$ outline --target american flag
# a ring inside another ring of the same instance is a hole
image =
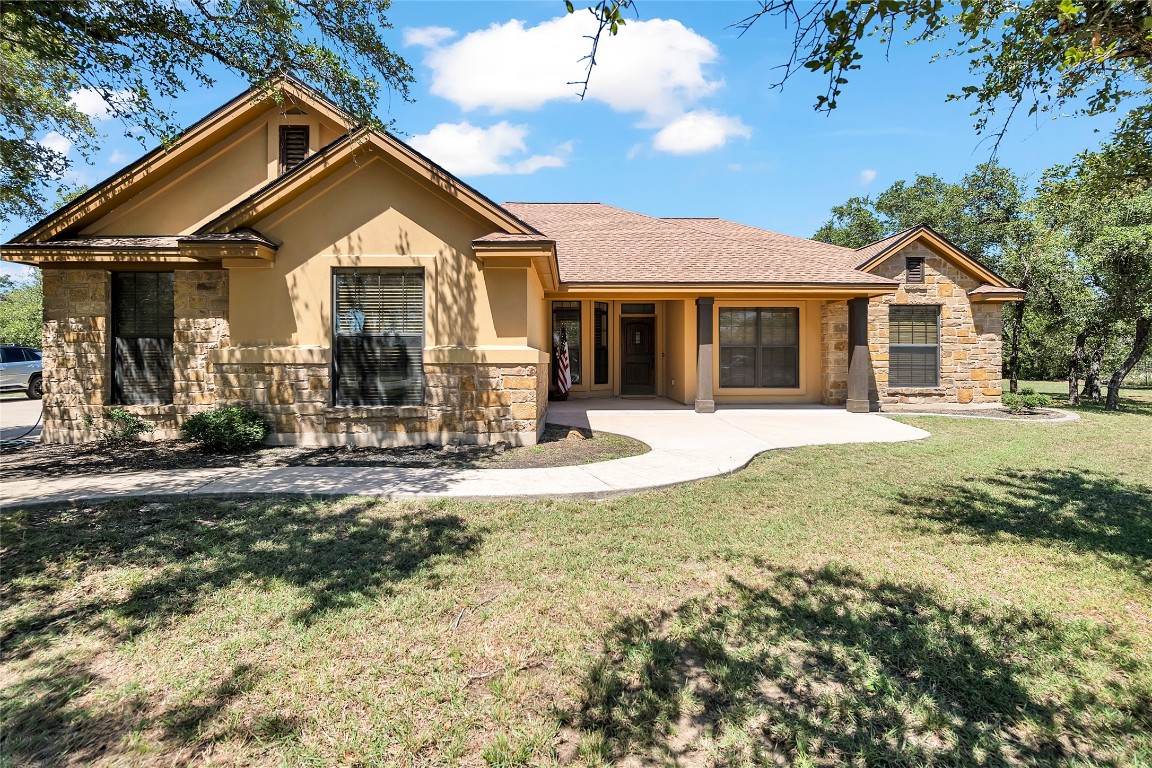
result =
[[[560,394],[567,394],[571,388],[571,376],[568,346],[566,332],[562,330],[560,339],[557,349],[557,388]]]

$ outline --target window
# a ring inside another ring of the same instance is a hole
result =
[[[581,301],[553,301],[552,306],[552,321],[553,343],[554,348],[559,345],[562,335],[567,339],[571,380],[574,386],[580,384],[582,379],[581,350],[582,327],[581,318]],[[556,366],[553,364],[553,384],[555,384]]]
[[[113,384],[112,399],[115,404],[171,404],[173,397],[174,272],[118,272],[112,274]]]
[[[424,400],[424,377],[422,360],[424,343],[424,275],[422,269],[335,269],[333,275],[333,311],[335,346],[333,380],[335,384],[334,403],[340,406],[386,405],[397,406],[422,404]]]
[[[609,380],[609,329],[609,305],[605,302],[594,302],[594,384],[607,384]]]
[[[650,315],[655,314],[655,303],[623,303],[621,306],[621,314],[628,315]]]
[[[924,257],[906,257],[906,272],[905,283],[916,284],[924,283]]]
[[[291,170],[303,162],[307,156],[309,144],[309,126],[292,125],[280,127],[279,161],[280,173],[283,174]]]
[[[889,387],[934,387],[938,385],[938,362],[939,354],[938,335],[939,307],[932,305],[892,305],[889,309]]]
[[[721,308],[719,312],[720,368],[720,386],[727,388],[794,388],[799,386],[799,308]]]

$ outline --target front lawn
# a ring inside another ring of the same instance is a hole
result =
[[[1080,422],[1056,425],[905,416],[934,435],[920,442],[797,449],[768,453],[734,476],[602,502],[383,503],[359,498],[333,502],[270,499],[111,504],[59,511],[4,511],[0,765],[397,765],[664,764],[1149,766],[1152,755],[1152,404],[1129,401],[1122,415],[1084,408]]]

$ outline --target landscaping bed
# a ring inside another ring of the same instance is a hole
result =
[[[644,453],[650,450],[646,444],[625,436],[560,425],[548,424],[538,445],[514,448],[461,446],[445,449],[439,446],[422,446],[391,448],[369,447],[331,447],[315,448],[291,446],[261,447],[254,450],[232,454],[205,454],[198,445],[185,441],[136,442],[120,445],[109,445],[99,442],[76,445],[35,444],[0,453],[0,481],[67,476],[83,474],[228,467],[239,468],[306,466],[332,466],[464,469],[558,467],[600,462]]]
[[[1033,410],[1019,411],[1010,410],[1006,408],[984,408],[964,410],[956,408],[937,407],[929,406],[910,406],[908,411],[903,410],[883,411],[884,415],[898,416],[903,415],[938,415],[971,418],[1005,419],[1021,421],[1031,421],[1062,420],[1068,418],[1068,413],[1057,409],[1041,408]]]

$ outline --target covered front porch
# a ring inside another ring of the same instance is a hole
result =
[[[709,295],[674,293],[667,290],[625,294],[609,292],[575,291],[551,293],[545,298],[546,326],[550,329],[553,358],[562,337],[567,341],[572,384],[566,400],[594,398],[663,398],[709,414],[719,405],[751,404],[844,405],[849,399],[849,348],[860,348],[867,359],[867,305],[870,295],[882,295],[883,289],[830,291],[826,288],[820,291],[717,291]],[[558,395],[557,366],[553,363],[550,385],[552,400]],[[861,397],[867,400],[867,378]]]

